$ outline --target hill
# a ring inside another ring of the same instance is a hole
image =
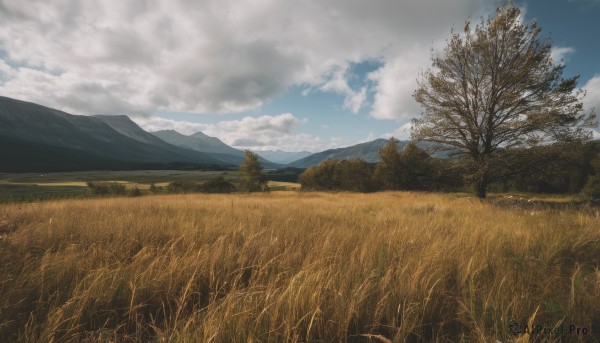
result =
[[[270,161],[277,163],[283,164],[287,164],[308,156],[314,153],[308,151],[294,152],[290,152],[278,150],[265,150],[263,151],[255,151],[258,155]]]
[[[153,132],[151,134],[172,145],[182,148],[204,153],[208,153],[217,158],[230,164],[239,165],[243,160],[244,156],[244,152],[234,148],[226,144],[216,137],[211,137],[201,132],[198,132],[188,136],[180,133],[174,130],[163,130],[159,131]],[[260,161],[262,166],[265,168],[271,169],[280,167],[281,166],[261,157]]]
[[[344,159],[361,158],[367,162],[376,163],[379,159],[378,153],[383,146],[387,143],[387,139],[376,139],[376,140],[343,148],[331,149],[321,152],[313,154],[288,164],[289,167],[306,168],[316,165],[328,159]],[[402,147],[407,143],[402,141],[398,145]]]
[[[18,172],[33,171],[85,170],[96,169],[123,169],[179,167],[194,168],[224,166],[229,164],[208,154],[182,150],[158,140],[154,141],[132,122],[128,123],[122,118],[110,119],[99,117],[74,115],[61,111],[36,104],[0,96],[0,140],[5,148],[0,150],[0,171]],[[118,131],[111,126],[119,126]]]

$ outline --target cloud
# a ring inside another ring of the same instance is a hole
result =
[[[0,51],[0,93],[81,114],[106,113],[134,113],[148,115],[159,109],[190,112],[238,112],[259,107],[293,86],[298,85],[344,95],[344,108],[358,112],[366,103],[367,86],[348,86],[347,64],[373,59],[385,61],[382,71],[373,76],[377,93],[372,116],[376,118],[403,118],[412,112],[407,96],[414,82],[416,67],[426,64],[430,42],[446,37],[452,25],[460,25],[467,16],[477,17],[491,0],[456,0],[448,3],[434,0],[413,1],[380,0],[375,3],[358,0],[310,0],[297,2],[273,0],[209,0],[196,2],[187,0],[137,0],[123,1],[33,0],[29,1],[5,0],[0,3]]]
[[[148,117],[144,116],[134,116],[130,119],[133,121],[146,131],[153,132],[164,130],[174,130],[185,135],[191,135],[198,132],[203,132],[209,128],[209,124],[198,123],[183,121],[179,121],[153,116]]]
[[[584,107],[587,111],[593,108],[596,108],[596,111],[600,111],[600,75],[596,75],[588,80],[582,88],[587,92],[583,100]]]
[[[307,121],[297,118],[288,112],[277,116],[264,115],[257,117],[246,117],[239,120],[223,121],[213,124],[197,123],[167,119],[154,116],[140,116],[131,118],[146,131],[155,131],[171,129],[186,135],[190,135],[197,132],[202,132],[210,136],[217,137],[227,144],[235,147],[256,150],[273,150],[277,149],[287,151],[318,151],[322,149],[354,144],[350,141],[333,139],[326,141],[309,134],[296,132],[296,129]]]
[[[393,119],[404,120],[409,119],[417,115],[421,112],[420,107],[412,97],[412,95],[417,86],[416,82],[419,71],[425,69],[429,63],[430,52],[426,47],[416,44],[411,49],[399,54],[387,61],[383,67],[369,75],[370,79],[376,83],[376,92],[370,116],[377,119]]]
[[[356,91],[351,88],[348,82],[349,74],[349,67],[347,64],[343,66],[336,66],[327,74],[322,76],[322,81],[315,86],[322,92],[330,92],[345,96],[344,101],[343,108],[349,110],[353,113],[359,112],[365,102],[366,98],[367,87],[365,85]],[[307,95],[311,92],[309,88],[302,94]]]
[[[568,59],[568,57],[574,53],[575,53],[575,49],[571,47],[552,47],[551,54],[551,58],[557,63]]]
[[[410,136],[411,132],[412,124],[411,122],[407,122],[395,130],[393,132],[382,135],[382,138],[388,138],[393,137],[399,140],[410,140]]]
[[[240,120],[226,121],[219,122],[216,126],[220,129],[239,132],[244,132],[249,134],[266,133],[290,133],[302,123],[306,120],[301,120],[288,113],[287,113],[276,116],[269,116],[265,115],[257,117],[246,117]]]

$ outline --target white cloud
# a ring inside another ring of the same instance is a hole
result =
[[[319,90],[325,92],[331,92],[345,96],[343,107],[353,113],[358,113],[363,106],[366,99],[366,94],[367,88],[365,85],[356,91],[352,89],[348,83],[349,66],[347,65],[334,67],[327,75],[323,75],[321,83],[317,85]],[[302,94],[307,95],[311,92],[309,88]]]
[[[199,132],[203,132],[209,128],[209,124],[198,123],[183,121],[178,121],[159,117],[155,116],[146,117],[140,116],[133,116],[135,117],[130,117],[133,121],[146,131],[152,132],[164,130],[174,130],[185,135],[190,135]]]
[[[594,108],[595,108],[596,113],[600,112],[600,75],[595,75],[594,77],[587,81],[585,85],[582,88],[586,91],[586,95],[583,100],[584,110],[589,111]],[[600,125],[596,130],[592,130],[592,139],[600,139]]]
[[[596,111],[600,111],[600,75],[596,75],[588,80],[582,88],[586,91],[586,95],[583,100],[584,107],[586,110],[590,110],[595,107]]]
[[[383,67],[370,74],[368,77],[376,83],[376,92],[373,106],[370,114],[373,118],[380,119],[397,119],[406,120],[418,115],[421,111],[419,106],[412,97],[412,95],[417,86],[416,81],[420,70],[424,69],[428,66],[430,53],[429,48],[415,43],[413,47],[387,61]]]
[[[407,122],[395,130],[393,132],[382,135],[382,138],[388,138],[393,137],[399,140],[410,140],[410,135],[412,126],[412,122]]]
[[[140,116],[131,118],[146,131],[155,131],[171,129],[186,135],[190,135],[197,132],[202,132],[210,136],[217,137],[227,144],[240,148],[248,148],[254,150],[273,150],[277,149],[287,151],[317,151],[328,148],[338,147],[342,144],[353,144],[346,141],[340,141],[333,139],[326,141],[309,134],[295,132],[295,130],[307,120],[297,118],[288,112],[277,116],[264,115],[257,117],[246,117],[240,120],[222,121],[215,124],[208,124],[179,121],[152,116],[148,117]]]
[[[0,3],[0,47],[5,54],[0,53],[0,93],[81,114],[104,113],[131,113],[148,114],[158,109],[192,112],[235,112],[259,107],[295,84],[316,88],[332,83],[326,90],[344,95],[344,107],[356,113],[365,103],[367,89],[363,87],[349,88],[347,78],[328,74],[332,70],[345,70],[348,64],[375,58],[383,60],[386,64],[373,80],[377,82],[375,108],[371,115],[376,118],[402,118],[409,114],[413,105],[404,103],[412,90],[417,65],[427,64],[428,42],[446,37],[452,25],[461,25],[467,16],[477,17],[491,0],[457,0],[450,2],[431,0],[380,0],[375,3],[358,0],[310,0],[297,2],[273,0],[210,0],[203,1],[175,0],[85,1],[5,0]]]
[[[566,61],[571,54],[575,53],[575,49],[571,47],[552,47],[551,52],[551,57],[554,61],[555,63],[559,63],[564,60]]]

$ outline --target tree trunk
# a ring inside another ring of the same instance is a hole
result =
[[[486,179],[487,178],[481,178],[481,179],[477,181],[475,186],[476,196],[481,199],[485,198],[486,197],[488,182]]]

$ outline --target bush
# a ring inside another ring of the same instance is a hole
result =
[[[131,189],[128,193],[129,196],[132,197],[137,197],[142,195],[142,193],[138,187],[136,185],[135,187]]]
[[[344,191],[367,192],[374,191],[375,187],[372,181],[373,166],[360,159],[354,159],[350,160],[325,160],[318,166],[309,167],[305,172],[300,175],[299,180],[303,190],[339,190]]]
[[[206,182],[199,186],[200,191],[203,193],[231,193],[236,190],[235,186],[230,182],[226,180],[223,176],[220,175]]]
[[[170,183],[167,187],[167,191],[170,193],[187,193],[200,192],[201,188],[199,184],[193,181],[186,180],[183,180],[179,181],[175,181]]]
[[[594,175],[590,175],[586,184],[583,190],[584,194],[588,196],[593,200],[600,200],[600,153],[590,162],[593,168],[595,173]]]
[[[593,200],[599,200],[600,198],[600,176],[596,175],[592,176],[591,175],[584,189],[584,194],[588,196]]]
[[[96,182],[98,183],[91,182],[87,182],[88,187],[91,194],[96,195],[122,195],[126,194],[126,190],[125,185],[117,183],[107,182]]]
[[[163,187],[157,186],[153,183],[151,183],[149,189],[150,192],[153,193],[157,193],[162,191],[163,189]]]

